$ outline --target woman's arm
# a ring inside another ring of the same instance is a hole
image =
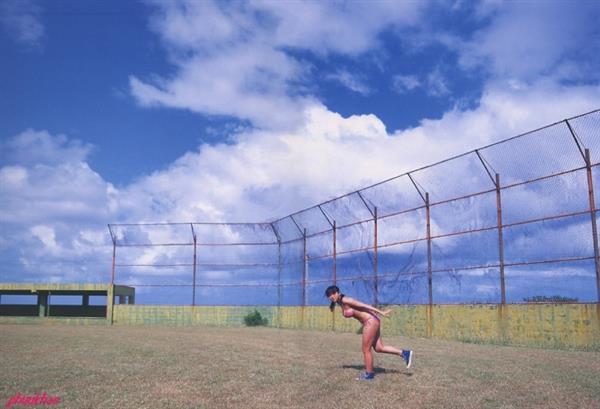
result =
[[[383,316],[388,316],[388,314],[392,311],[388,309],[389,310],[382,311],[368,304],[363,303],[350,297],[346,296],[345,296],[343,300],[344,304],[346,304],[352,307],[360,310],[360,309],[373,312]]]

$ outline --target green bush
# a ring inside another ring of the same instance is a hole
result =
[[[244,321],[247,327],[248,326],[259,326],[263,325],[264,326],[268,325],[268,320],[267,318],[263,318],[260,313],[255,308],[254,312],[250,313],[244,317]]]

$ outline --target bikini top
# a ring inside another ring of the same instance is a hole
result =
[[[342,296],[339,300],[338,303],[342,308],[342,312],[345,318],[350,318],[354,317],[354,309],[350,307],[344,307],[343,300],[343,294]]]
[[[344,317],[347,318],[354,318],[354,314],[356,310],[348,306],[344,307],[343,300],[342,302],[343,295],[338,302],[338,303],[342,308],[342,312]],[[371,312],[367,311],[366,311],[370,316],[378,321],[380,321],[379,317],[375,314]],[[368,317],[367,321],[372,318]],[[361,321],[362,323],[367,322],[365,321]]]
[[[344,309],[343,310],[343,314],[345,318],[352,318],[354,315],[354,309],[348,307]]]

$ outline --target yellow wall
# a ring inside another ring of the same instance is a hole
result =
[[[568,346],[579,347],[588,346],[600,351],[600,304],[577,304],[551,305],[522,305],[508,306],[506,316],[507,326],[506,337],[516,343],[533,343],[559,347]]]
[[[103,317],[99,318],[89,318],[85,317],[81,318],[69,317],[33,317],[5,316],[0,316],[0,324],[22,324],[33,325],[31,324],[40,325],[61,325],[65,324],[72,325],[108,325],[110,322]]]
[[[383,334],[413,337],[427,337],[468,342],[510,344],[560,348],[574,348],[600,350],[600,304],[527,304],[523,305],[508,305],[502,308],[496,305],[434,305],[429,313],[429,306],[392,306],[393,312],[389,319],[383,318]],[[361,326],[356,320],[342,318],[339,308],[332,314],[327,307],[259,307],[161,306],[139,305],[114,305],[114,323],[118,325],[143,324],[243,326],[243,317],[256,309],[268,320],[268,326],[283,328],[348,332],[356,332]]]

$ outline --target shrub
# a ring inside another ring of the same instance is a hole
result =
[[[254,312],[250,313],[244,317],[244,321],[247,327],[248,326],[259,326],[263,325],[264,326],[268,325],[268,320],[267,318],[263,318],[260,313],[255,308]]]

